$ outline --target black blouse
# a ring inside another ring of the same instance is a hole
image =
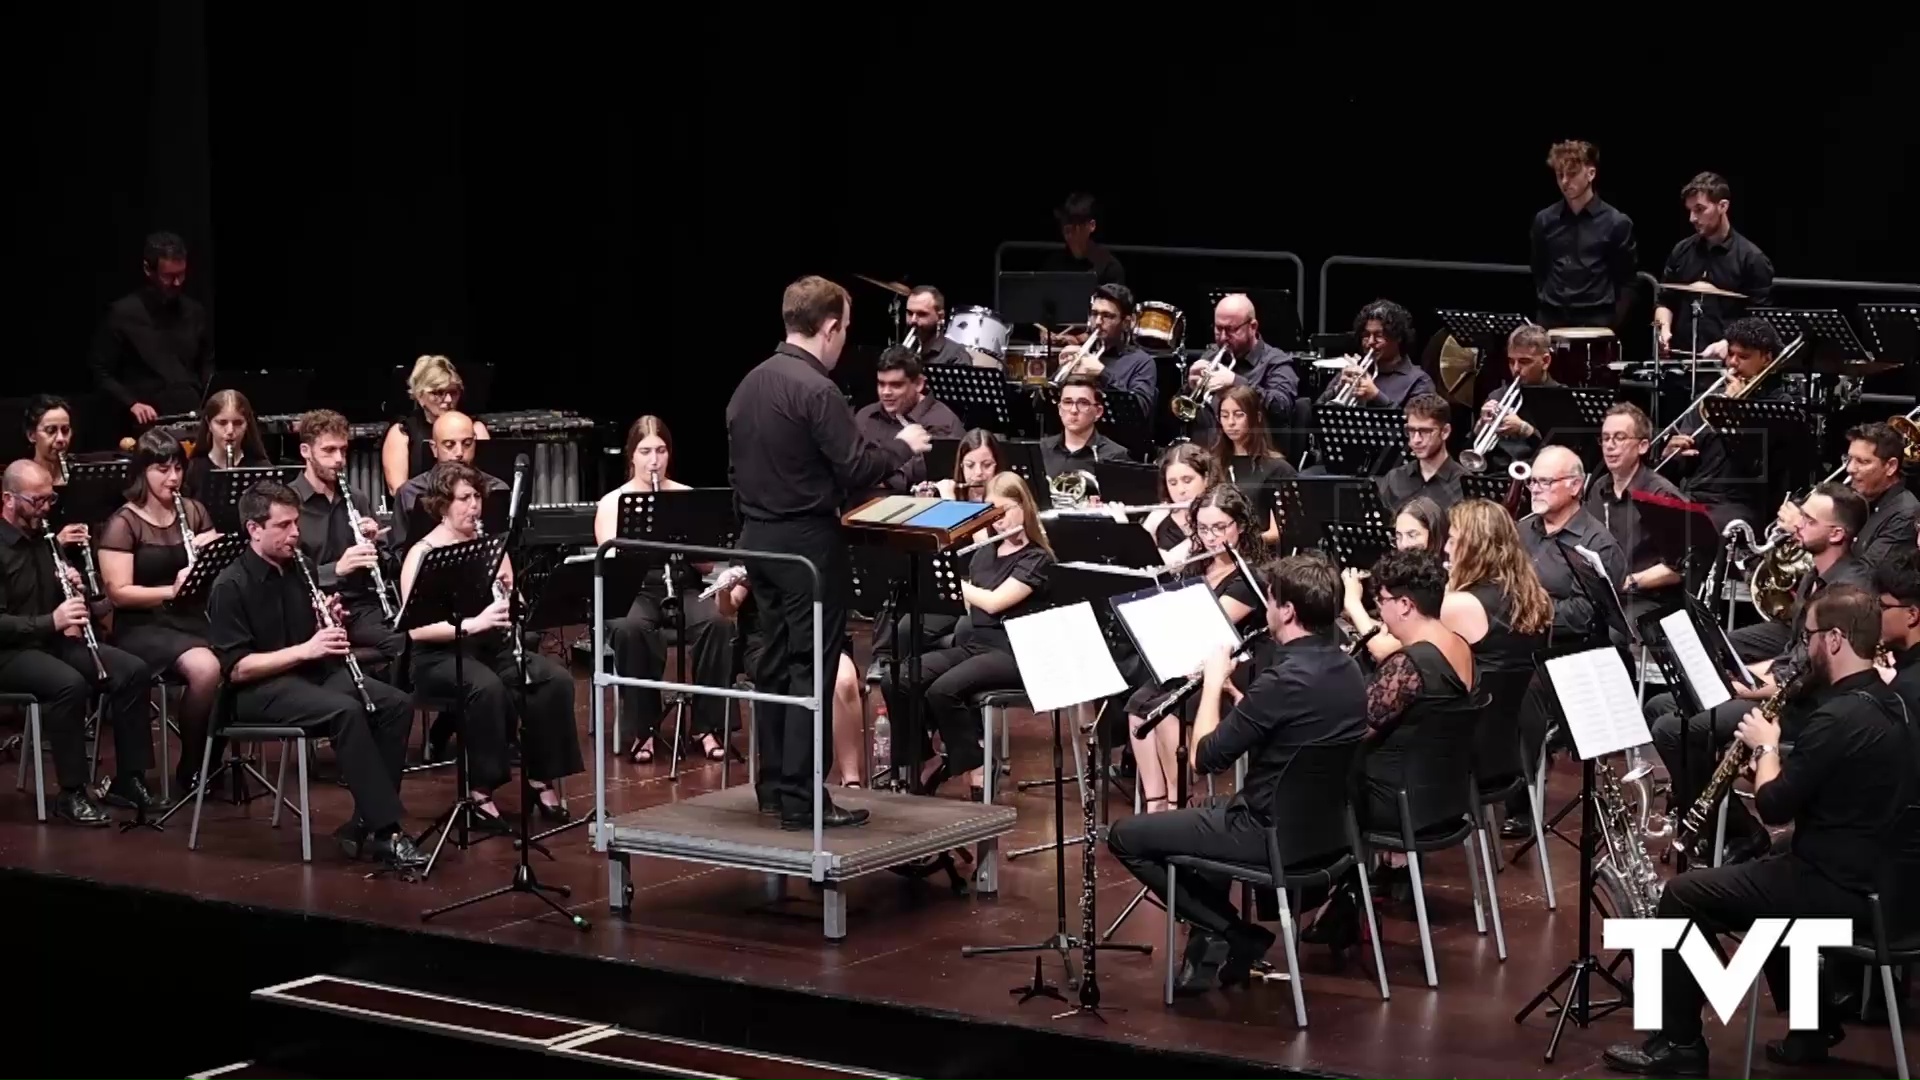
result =
[[[177,522],[161,527],[140,516],[131,505],[123,505],[106,520],[98,546],[103,550],[130,553],[133,557],[133,584],[140,587],[161,588],[171,586],[187,562],[185,545]],[[170,604],[155,608],[115,609],[116,626],[122,629],[137,625],[159,624],[203,634],[206,630],[204,614],[198,611],[177,611]],[[213,528],[209,512],[198,500],[186,499],[188,528],[196,535]]]
[[[972,608],[970,618],[974,636],[1003,651],[1011,651],[1010,641],[1003,626],[1005,621],[1038,611],[1044,607],[1048,570],[1055,561],[1052,555],[1040,546],[1030,543],[1010,555],[1002,557],[996,553],[1000,545],[992,545],[975,552],[970,565],[969,580],[978,588],[992,590],[1013,578],[1028,585],[1032,592],[1027,598],[997,614],[987,612],[977,606]]]

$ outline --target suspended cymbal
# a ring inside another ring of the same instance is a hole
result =
[[[1882,361],[1830,359],[1817,356],[1802,365],[1803,370],[1819,374],[1863,378],[1900,369],[1900,364]]]
[[[855,273],[855,277],[863,281],[903,297],[911,296],[911,289],[905,284],[877,279],[863,274]]]
[[[1659,288],[1664,291],[1676,291],[1743,299],[1747,298],[1746,294],[1725,290],[1704,280],[1691,283],[1660,283]]]

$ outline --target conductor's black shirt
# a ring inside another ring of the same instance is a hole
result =
[[[198,409],[213,369],[214,356],[211,329],[205,308],[189,297],[164,300],[155,290],[143,288],[112,303],[97,333],[88,360],[96,387],[124,409],[142,401],[163,415],[180,414]]]
[[[309,589],[299,568],[291,563],[279,569],[248,547],[223,571],[210,588],[207,606],[211,647],[220,664],[223,677],[231,678],[235,664],[248,655],[271,653],[306,642],[316,634],[317,624]],[[293,668],[292,674],[319,674],[320,661]]]
[[[726,408],[731,477],[737,511],[743,521],[779,521],[836,516],[849,496],[879,485],[914,455],[905,442],[893,438],[879,445],[860,434],[844,395],[818,359],[797,345],[783,343],[740,382]]]

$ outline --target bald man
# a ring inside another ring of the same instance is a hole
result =
[[[1580,505],[1586,477],[1580,457],[1564,445],[1552,445],[1542,448],[1535,457],[1529,482],[1532,513],[1517,523],[1522,543],[1532,558],[1541,582],[1555,601],[1555,643],[1605,633],[1606,605],[1612,602],[1594,591],[1608,586],[1594,584],[1589,577],[1575,577],[1575,559],[1582,568],[1590,565],[1573,549],[1581,547],[1599,556],[1609,583],[1622,583],[1628,570],[1625,553],[1608,528]]]
[[[426,513],[420,502],[428,490],[429,469],[407,480],[396,492],[397,513],[388,539],[389,551],[396,560],[403,559],[413,537],[425,535],[437,522],[437,518]],[[476,452],[476,429],[474,421],[464,413],[448,411],[435,420],[431,430],[431,451],[435,462],[455,461],[472,466]],[[490,512],[497,501],[502,508],[508,485],[498,478],[482,472],[487,487],[483,495]],[[492,521],[496,515],[488,513],[483,520]]]
[[[1265,342],[1260,336],[1256,308],[1245,294],[1230,294],[1217,303],[1214,313],[1215,345],[1233,360],[1231,368],[1214,373],[1209,382],[1207,404],[1193,420],[1188,436],[1199,445],[1212,445],[1219,433],[1217,412],[1222,392],[1236,384],[1250,384],[1260,396],[1267,414],[1266,425],[1273,431],[1290,426],[1299,384],[1299,374],[1293,356]],[[1190,365],[1187,381],[1188,390],[1197,389],[1219,352],[1212,352]]]

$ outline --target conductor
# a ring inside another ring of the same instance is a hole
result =
[[[811,697],[816,662],[829,674],[836,669],[846,622],[849,570],[837,514],[851,493],[873,489],[915,455],[931,449],[931,438],[918,423],[903,427],[892,440],[877,444],[858,433],[850,406],[829,374],[840,358],[850,326],[850,297],[843,287],[815,275],[789,284],[781,301],[786,340],[739,383],[726,409],[731,478],[743,549],[800,555],[813,563],[821,588],[819,637],[822,656],[814,656],[814,577],[796,564],[772,561],[748,562],[749,586],[764,610],[765,645],[752,676],[760,692]],[[815,785],[811,713],[797,706],[758,705],[754,711],[762,760],[756,783],[760,813],[778,813],[782,829],[811,830],[813,798],[821,799],[825,828],[864,824],[868,811],[840,809]]]

